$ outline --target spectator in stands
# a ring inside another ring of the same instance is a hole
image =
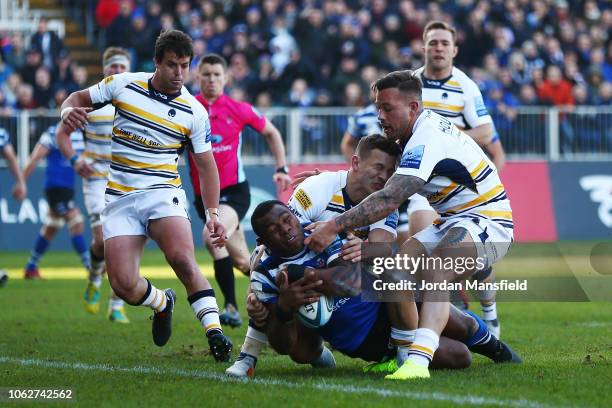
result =
[[[26,50],[24,46],[24,42],[22,34],[16,33],[11,36],[10,43],[8,49],[3,49],[3,57],[6,63],[15,69],[20,69],[26,62]]]
[[[110,25],[119,14],[120,4],[120,0],[99,0],[96,8],[95,13],[96,21],[99,26],[104,29],[108,28]]]
[[[26,61],[25,65],[20,68],[19,73],[21,77],[24,82],[30,84],[34,84],[35,80],[35,75],[37,70],[42,64],[42,56],[40,51],[36,48],[31,48],[28,52],[26,57]]]
[[[42,66],[37,69],[35,76],[34,93],[34,98],[39,108],[50,108],[54,107],[53,101],[54,93],[51,82],[51,75],[49,71],[46,66]]]
[[[32,85],[25,83],[18,85],[17,92],[17,101],[16,105],[17,109],[33,109],[39,107],[34,98],[34,93]]]
[[[106,31],[106,46],[115,46],[122,47],[127,49],[131,48],[132,27],[131,23],[132,3],[128,0],[120,0],[119,13],[111,23]]]
[[[154,34],[156,36],[160,33],[162,29],[161,16],[162,9],[160,3],[157,1],[148,1],[146,5],[146,25]]]
[[[30,46],[41,51],[42,55],[42,63],[50,70],[54,69],[56,59],[64,47],[64,45],[62,41],[55,32],[48,29],[48,20],[44,17],[40,17],[38,25],[37,32],[31,37]]]
[[[136,58],[134,58],[132,63],[136,71],[151,72],[155,69],[153,62],[153,49],[150,45],[155,43],[158,33],[153,31],[152,27],[148,25],[145,16],[141,11],[132,15],[131,27],[132,31],[131,36],[131,48]]]
[[[537,90],[539,99],[544,103],[557,106],[566,105],[574,105],[574,101],[572,93],[572,87],[570,83],[563,78],[561,70],[558,66],[551,65],[547,68],[546,75],[546,79],[538,86]]]

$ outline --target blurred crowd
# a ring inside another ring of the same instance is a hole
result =
[[[417,68],[423,64],[422,29],[429,20],[445,20],[457,28],[459,52],[456,61],[480,86],[491,109],[510,109],[519,105],[609,105],[612,95],[612,6],[608,1],[528,0],[450,0],[446,1],[402,0],[241,0],[225,1],[203,0],[180,0],[159,2],[139,0],[99,0],[96,13],[97,22],[106,29],[106,45],[118,45],[131,49],[139,70],[150,70],[154,39],[160,29],[173,27],[186,31],[193,37],[196,51],[195,66],[201,54],[216,52],[228,59],[233,80],[228,89],[237,99],[245,99],[259,106],[351,106],[367,104],[369,83],[382,72],[403,68]],[[192,91],[197,91],[197,81],[193,78],[188,84]]]
[[[228,88],[231,95],[259,106],[360,106],[368,103],[368,84],[382,73],[401,68],[419,68],[423,63],[422,29],[429,20],[445,20],[458,30],[456,65],[466,71],[479,85],[490,109],[511,115],[514,108],[520,105],[607,105],[612,99],[612,9],[610,1],[526,0],[400,0],[170,0],[166,1],[134,0],[99,0],[95,11],[97,24],[104,30],[105,46],[114,45],[129,48],[134,60],[134,70],[153,71],[153,43],[161,29],[180,28],[193,36],[196,55],[193,66],[204,53],[215,52],[227,57],[232,80]],[[72,91],[88,84],[87,71],[73,62],[61,39],[48,28],[44,17],[28,42],[20,33],[0,33],[0,109],[55,108]],[[198,82],[193,74],[188,83],[191,92],[198,92]]]
[[[57,108],[70,93],[88,85],[88,74],[86,68],[75,63],[71,57],[63,42],[54,31],[48,29],[48,21],[44,18],[40,18],[36,32],[26,39],[22,33],[0,33],[0,114],[10,114],[19,109]]]

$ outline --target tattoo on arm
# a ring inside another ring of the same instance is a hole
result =
[[[425,183],[422,179],[412,176],[394,174],[387,182],[383,189],[370,195],[354,208],[335,218],[336,224],[343,230],[352,227],[359,227],[371,224],[386,217],[395,210],[407,199],[415,193],[420,190]]]

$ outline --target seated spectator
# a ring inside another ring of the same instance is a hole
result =
[[[17,101],[16,105],[17,109],[34,109],[39,106],[34,98],[34,93],[32,85],[25,83],[18,86],[17,91]]]

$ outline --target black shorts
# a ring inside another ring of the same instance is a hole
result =
[[[369,362],[379,362],[395,356],[396,352],[395,348],[390,348],[391,323],[388,316],[386,305],[381,302],[379,309],[377,319],[362,344],[355,350],[349,353],[343,353],[352,358],[359,358]]]
[[[251,196],[248,181],[244,181],[235,185],[229,186],[220,191],[220,204],[224,204],[229,206],[235,210],[238,216],[240,222],[245,216],[250,206]],[[205,209],[202,201],[201,196],[196,196],[194,200],[194,205],[199,216],[206,223]]]
[[[75,207],[74,199],[74,189],[62,187],[53,187],[45,190],[45,196],[51,210],[58,214],[62,216]]]

